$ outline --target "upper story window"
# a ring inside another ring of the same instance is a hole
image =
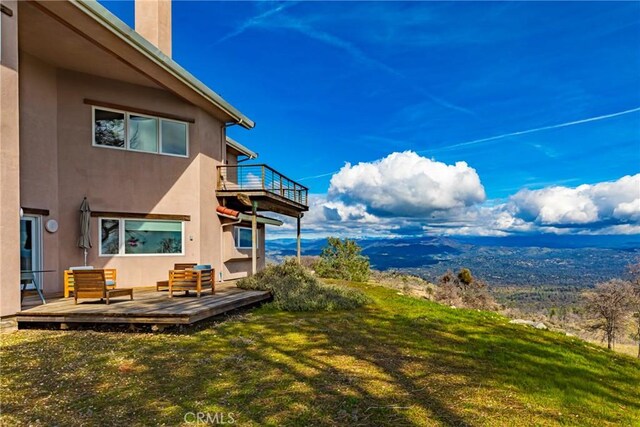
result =
[[[184,157],[188,157],[188,124],[185,122],[135,113],[108,109],[101,107],[93,107],[93,145],[96,146]]]

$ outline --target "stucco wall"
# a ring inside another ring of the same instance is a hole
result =
[[[66,267],[83,264],[83,251],[76,246],[79,230],[79,207],[83,197],[87,197],[93,211],[112,211],[190,215],[191,220],[185,223],[185,256],[98,256],[98,218],[91,221],[93,246],[89,253],[88,264],[98,267],[118,268],[118,286],[149,286],[166,277],[174,262],[202,262],[217,266],[221,264],[220,223],[215,211],[218,202],[215,196],[216,165],[221,161],[223,134],[220,121],[165,91],[53,68],[25,54],[21,58],[21,66],[25,67],[24,95],[21,99],[20,111],[30,120],[23,122],[20,158],[24,160],[21,176],[22,189],[21,204],[25,206],[50,210],[50,217],[59,221],[59,231],[54,234],[44,233],[44,267],[56,269],[58,273],[45,276],[45,293],[62,291],[62,272]],[[194,118],[196,122],[189,125],[189,158],[183,158],[96,147],[92,147],[92,119],[91,106],[84,103],[85,98]]]
[[[0,317],[15,313],[20,307],[19,281],[20,277],[19,249],[19,213],[20,205],[19,196],[20,192],[19,171],[20,164],[19,151],[19,107],[18,20],[18,6],[16,1],[8,0],[2,3],[13,11],[13,17],[1,12],[0,56],[0,243]]]
[[[235,225],[224,226],[223,240],[224,248],[224,276],[226,280],[245,277],[251,272],[252,266],[252,253],[251,249],[239,249],[235,248],[234,231]],[[265,265],[265,245],[264,245],[266,234],[265,226],[258,223],[258,239],[259,243],[257,255],[257,266],[259,272]],[[242,223],[237,225],[239,226],[250,228],[252,223]]]

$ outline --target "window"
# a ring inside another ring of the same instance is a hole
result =
[[[129,137],[129,147],[131,150],[148,152],[154,153],[158,153],[158,121],[156,118],[134,115],[129,115],[129,129],[128,133]]]
[[[234,236],[236,248],[241,249],[248,249],[252,248],[252,229],[244,227],[235,227],[235,236]]]
[[[117,219],[101,219],[100,224],[100,254],[105,255],[111,255],[118,254],[120,249],[119,226],[120,221]]]
[[[125,148],[125,114],[121,112],[99,109],[94,109],[94,144],[97,145],[118,148]]]
[[[188,154],[187,150],[188,142],[187,124],[186,123],[167,120],[163,119],[161,122],[161,153],[182,156],[187,156]]]
[[[161,255],[168,254],[183,255],[183,223],[179,221],[121,219],[100,218],[100,256],[115,255]]]
[[[93,107],[93,145],[99,147],[105,147],[183,157],[188,157],[188,123],[151,116],[96,107]]]

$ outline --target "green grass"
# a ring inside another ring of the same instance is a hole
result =
[[[220,322],[206,323],[184,333],[150,334],[78,331],[21,331],[2,337],[1,425],[181,425],[186,412],[232,412],[237,425],[443,425],[534,426],[555,425],[598,426],[640,425],[640,362],[559,334],[509,324],[507,319],[493,313],[452,309],[430,302],[397,295],[397,291],[364,284],[354,284],[373,300],[367,306],[347,311],[286,313],[267,307]]]

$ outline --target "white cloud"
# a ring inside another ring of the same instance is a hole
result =
[[[434,212],[469,206],[485,201],[485,193],[476,170],[468,166],[466,162],[458,162],[454,165],[450,165],[423,157],[411,151],[399,153],[393,153],[382,159],[372,162],[360,163],[356,165],[347,164],[332,177],[328,195],[330,200],[339,201],[347,205],[365,205],[368,212],[382,216],[415,217],[425,217]]]
[[[625,176],[615,181],[590,185],[586,184],[573,188],[557,186],[536,190],[521,190],[511,197],[510,201],[513,205],[517,216],[525,220],[541,225],[586,225],[603,222],[608,223],[625,223],[640,220],[640,174],[632,176]]]
[[[456,235],[499,236],[536,233],[571,234],[640,234],[640,174],[623,177],[615,181],[581,185],[577,187],[553,186],[535,190],[522,190],[505,200],[490,200],[483,204],[484,192],[477,173],[464,162],[450,165],[421,157],[411,152],[393,154],[375,162],[347,165],[332,178],[329,194],[325,195],[310,195],[310,210],[303,219],[303,234],[308,238],[332,235],[346,237],[394,237],[424,235]],[[295,228],[295,221],[286,218],[284,227],[270,229],[273,237],[291,235]]]

